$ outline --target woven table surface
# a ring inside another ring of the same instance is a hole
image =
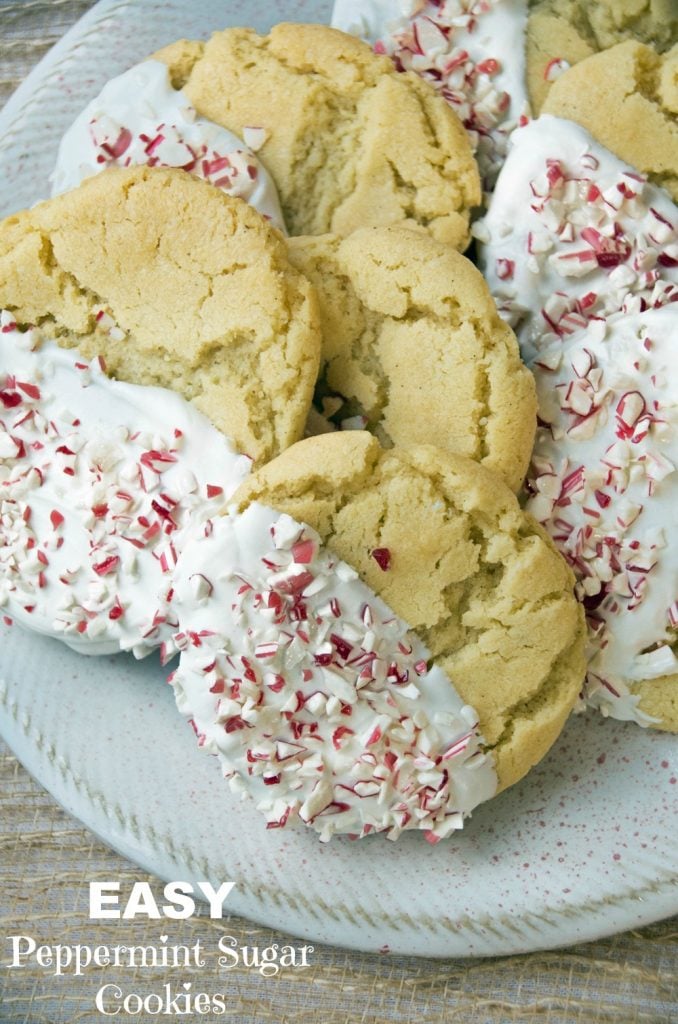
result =
[[[336,948],[315,946],[307,967],[286,967],[266,978],[252,967],[240,966],[220,974],[215,957],[204,967],[178,970],[91,967],[81,976],[54,977],[52,970],[32,965],[9,971],[5,969],[11,949],[7,936],[30,935],[38,944],[155,945],[164,928],[173,943],[214,945],[221,934],[233,936],[240,948],[302,943],[234,917],[212,922],[203,911],[189,920],[172,922],[92,922],[88,915],[88,883],[115,879],[126,891],[134,881],[153,880],[104,846],[67,814],[34,782],[4,746],[0,745],[0,909],[3,967],[0,976],[0,1024],[66,1024],[107,1020],[95,1007],[96,992],[112,980],[124,991],[144,995],[163,991],[163,985],[190,981],[194,992],[225,993],[224,1019],[244,1024],[383,1024],[387,1022],[489,1024],[518,1021],[570,1024],[581,1022],[664,1024],[678,1021],[678,918],[610,938],[557,951],[487,960],[435,960],[353,953]],[[90,0],[0,0],[0,105],[5,102],[29,70],[91,5]],[[150,1020],[156,1017],[120,1013],[117,1019]],[[182,1019],[203,1019],[199,1013]]]

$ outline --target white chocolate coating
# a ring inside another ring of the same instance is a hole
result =
[[[132,650],[139,657],[164,644],[176,627],[171,608],[172,571],[189,528],[214,514],[248,474],[251,464],[191,405],[171,391],[111,381],[96,364],[89,365],[76,351],[59,349],[53,342],[42,342],[37,331],[18,332],[9,314],[2,313],[0,337],[0,609],[25,627],[60,639],[82,653],[101,654]]]
[[[525,74],[525,36],[527,20],[527,0],[446,0],[439,4],[414,0],[335,0],[331,26],[362,37],[374,45],[376,50],[392,57],[399,68],[415,71],[432,84],[448,102],[467,129],[479,165],[485,191],[491,190],[504,159],[511,133],[519,122],[524,122],[529,112]]]
[[[422,829],[431,843],[458,829],[473,808],[496,793],[497,781],[491,757],[482,752],[476,713],[463,702],[439,666],[428,666],[429,653],[417,638],[348,566],[322,547],[314,530],[257,502],[241,513],[216,518],[184,548],[176,569],[174,606],[181,626],[173,640],[182,653],[172,680],[179,709],[190,718],[202,747],[218,757],[233,789],[252,796],[271,828],[305,822],[325,840],[340,832],[360,836],[385,829],[393,840],[404,830]]]
[[[584,327],[592,319],[656,308],[678,299],[678,211],[665,191],[650,184],[572,122],[545,114],[513,134],[509,155],[499,177],[487,215],[472,228],[479,243],[479,263],[501,313],[516,331],[524,359],[531,364],[546,349]]]
[[[230,195],[244,199],[284,232],[285,228],[275,185],[250,147],[226,129],[196,114],[186,95],[171,86],[168,68],[161,62],[148,59],[109,81],[98,95],[82,112],[63,136],[52,178],[54,195],[73,189],[83,180],[110,166],[142,165],[183,168],[217,186]],[[254,128],[245,131],[255,149],[263,143],[262,129]]]
[[[577,574],[577,594],[586,607],[589,629],[589,665],[585,695],[588,703],[617,718],[646,724],[651,720],[638,710],[632,687],[637,681],[678,673],[675,645],[678,638],[678,385],[676,374],[676,343],[678,339],[678,306],[672,305],[633,316],[624,314],[598,321],[552,348],[549,370],[535,364],[541,420],[527,486],[532,495],[525,507],[544,525]]]

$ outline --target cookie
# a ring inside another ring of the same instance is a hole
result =
[[[365,228],[342,240],[336,236],[304,236],[290,239],[288,249],[291,262],[313,282],[319,295],[323,339],[321,380],[329,391],[342,397],[345,403],[336,419],[352,425],[355,415],[388,447],[419,443],[437,444],[476,460],[497,471],[514,490],[521,485],[529,461],[536,420],[536,404],[532,376],[522,364],[512,331],[502,322],[480,273],[467,259],[443,243],[403,228]]]
[[[266,139],[258,153],[277,185],[287,227],[292,235],[332,233],[347,235],[359,227],[398,223],[427,229],[436,237],[461,249],[467,244],[470,209],[481,201],[477,167],[463,126],[435,90],[413,73],[398,74],[388,58],[373,54],[368,45],[323,25],[279,24],[265,38],[248,29],[230,29],[214,34],[206,44],[196,45],[182,41],[153,55],[166,63],[199,113],[241,136],[246,126],[263,128]]]
[[[578,0],[532,0],[528,22],[526,55],[528,92],[534,114],[539,113],[552,85],[565,70],[595,53],[629,39],[653,46],[662,54],[675,43],[678,30],[678,8],[673,0],[599,0],[593,4]]]
[[[74,188],[83,180],[111,166],[127,167],[141,165],[182,168],[236,197],[241,198],[257,209],[275,226],[285,231],[275,185],[253,151],[262,138],[257,133],[245,131],[251,148],[222,127],[198,116],[183,93],[172,88],[167,67],[162,62],[149,60],[135,66],[106,83],[99,95],[87,105],[63,136],[52,176],[53,196]]]
[[[678,398],[675,376],[675,341],[678,331],[678,306],[597,321],[560,344],[560,359],[547,368],[535,366],[540,402],[540,425],[527,486],[530,497],[525,507],[544,525],[578,577],[577,593],[587,612],[589,631],[589,664],[585,695],[587,703],[614,717],[678,731]]]
[[[0,226],[0,306],[9,309],[20,324],[39,324],[63,346],[76,346],[87,359],[102,355],[112,376],[132,383],[168,387],[190,400],[233,442],[237,450],[259,462],[272,457],[302,435],[318,370],[320,342],[316,300],[311,286],[288,262],[283,239],[254,209],[182,171],[143,167],[124,170],[114,168],[87,180],[77,189],[5,220]]]
[[[663,58],[653,48],[634,41],[627,41],[584,60],[566,72],[554,83],[542,108],[544,112],[572,120],[586,128],[596,140],[643,173],[652,182],[665,188],[674,199],[678,199],[678,126],[675,115],[678,110],[678,45]]]
[[[621,312],[634,313],[668,304],[678,299],[678,211],[664,190],[653,185],[592,139],[584,129],[564,119],[545,115],[514,133],[512,149],[501,173],[486,217],[473,227],[479,241],[479,263],[501,313],[515,329],[525,361],[547,365],[552,355],[557,358],[561,340],[596,320]]]
[[[428,446],[383,451],[376,438],[362,431],[307,438],[249,477],[236,494],[233,502],[240,511],[256,501],[311,527],[334,554],[354,568],[362,580],[421,638],[435,663],[446,673],[464,702],[476,709],[485,743],[493,753],[501,789],[520,779],[551,746],[574,702],[583,678],[583,616],[573,595],[571,572],[541,528],[518,507],[516,498],[494,473],[463,457]]]
[[[170,391],[113,381],[104,374],[97,359],[90,365],[77,350],[65,350],[41,337],[39,329],[20,331],[10,314],[0,315],[0,607],[4,614],[30,630],[57,638],[84,654],[109,654],[131,649],[138,658],[165,644],[178,626],[172,612],[172,572],[188,532],[217,512],[249,471],[250,465],[192,404]]]
[[[396,0],[334,0],[332,26],[368,40],[377,52],[389,55],[398,70],[413,70],[433,86],[451,106],[466,128],[479,165],[484,191],[491,190],[506,153],[511,131],[528,112],[525,78],[525,36],[527,17],[527,0],[500,0],[487,4],[417,2],[404,5]]]

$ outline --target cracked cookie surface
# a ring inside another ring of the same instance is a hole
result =
[[[669,49],[675,41],[678,33],[678,6],[674,0],[598,0],[594,3],[587,3],[582,0],[531,0],[526,49],[528,91],[533,112],[539,114],[559,70],[553,63],[564,60],[571,66],[598,52],[605,50],[628,39],[652,45],[661,53]]]
[[[291,261],[317,287],[323,336],[321,379],[325,388],[346,400],[340,416],[361,415],[385,447],[413,444],[436,444],[475,460],[498,472],[515,491],[521,485],[530,458],[536,423],[536,398],[533,377],[521,362],[515,335],[499,316],[483,277],[465,257],[433,238],[401,228],[365,228],[344,239],[331,235],[290,238],[288,248]]]
[[[170,388],[192,401],[245,454],[260,462],[272,457],[302,436],[319,364],[320,338],[316,296],[310,284],[288,263],[284,241],[254,209],[181,171],[139,168],[128,170],[111,169],[89,180],[77,189],[6,219],[0,226],[0,305],[11,310],[20,324],[35,324],[64,347],[77,347],[87,359],[102,355],[109,374],[124,381]]]
[[[627,41],[588,58],[566,72],[553,84],[542,112],[570,119],[587,129],[595,139],[646,175],[655,184],[662,186],[678,201],[678,44],[662,57],[654,49],[639,42]]]
[[[348,432],[305,439],[251,476],[236,493],[233,501],[240,510],[256,500],[311,526],[340,558],[352,565],[367,584],[421,637],[463,698],[478,711],[482,732],[495,757],[500,789],[513,784],[541,759],[558,735],[576,699],[585,671],[583,614],[574,597],[571,571],[536,522],[521,510],[514,495],[494,473],[461,456],[426,445],[386,451],[367,432]],[[387,548],[390,564],[385,571],[372,552]]]
[[[169,65],[174,85],[183,87],[199,113],[241,135],[245,126],[264,127],[267,139],[257,152],[278,186],[285,220],[291,234],[349,234],[358,227],[396,223],[426,228],[432,235],[461,249],[468,243],[469,209],[480,202],[480,179],[465,130],[444,99],[414,73],[397,73],[388,57],[375,55],[367,44],[323,25],[279,24],[265,38],[248,29],[230,29],[214,34],[205,45],[182,40],[153,55]]]

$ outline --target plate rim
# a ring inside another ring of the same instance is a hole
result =
[[[138,6],[140,0],[97,0],[54,44],[29,72],[0,109],[0,144],[7,144],[17,130],[17,123],[21,117],[25,108],[49,82],[52,72],[56,70],[62,61],[67,61],[72,55],[74,44],[80,43],[96,31],[102,18],[117,14],[118,10],[131,6]]]

